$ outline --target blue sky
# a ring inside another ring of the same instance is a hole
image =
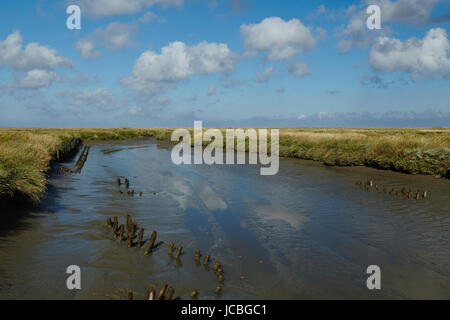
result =
[[[3,0],[0,16],[0,126],[192,126],[194,120],[203,120],[205,126],[448,126],[450,122],[450,45],[448,37],[450,22],[450,0],[275,1],[237,0],[226,1],[216,0],[90,0],[68,1],[33,0],[21,1]],[[76,3],[81,9],[81,30],[69,30],[66,26],[66,7]],[[381,7],[381,30],[369,30],[366,26],[366,9],[371,3]]]

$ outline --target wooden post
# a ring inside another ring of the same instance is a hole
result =
[[[155,298],[156,294],[154,289],[153,287],[150,291],[149,290],[147,295],[148,299],[149,300],[155,300]]]
[[[113,227],[112,226],[112,222],[110,217],[108,217],[107,222],[108,229],[109,228]]]
[[[205,258],[203,263],[205,264],[203,265],[208,265],[210,260],[210,256],[208,254]]]
[[[168,285],[166,284],[164,284],[161,289],[158,295],[157,300],[162,300],[163,298]]]
[[[200,250],[196,250],[195,255],[195,259],[198,260],[200,259],[201,254]]]
[[[115,240],[117,237],[117,233],[118,223],[117,216],[114,217],[113,232],[113,239]]]
[[[126,177],[125,182],[126,189],[127,188],[129,188],[129,181]]]
[[[128,300],[133,300],[133,295],[132,291],[129,291],[128,296]]]
[[[120,176],[118,179],[117,177],[117,182],[118,186],[121,186],[121,181]]]
[[[217,261],[216,261],[213,266],[213,270],[216,271],[220,268],[221,268],[221,264]]]
[[[119,241],[123,241],[124,239],[124,225],[120,225],[119,237]]]
[[[131,223],[131,219],[130,215],[127,215],[127,219],[126,228],[127,232],[129,232]]]
[[[138,243],[137,244],[138,248],[141,248],[142,247],[142,243],[144,234],[144,229],[142,226],[139,231]]]
[[[168,254],[171,255],[172,255],[174,247],[174,243],[172,241],[169,245]]]
[[[169,287],[166,294],[165,299],[166,300],[172,300],[174,293],[174,289],[171,287]]]
[[[149,240],[149,242],[144,253],[146,255],[151,254],[152,252],[153,247],[156,240],[157,234],[157,232],[155,231],[153,231],[151,236]]]
[[[176,259],[179,259],[181,253],[183,248],[182,246],[179,246],[177,249],[175,256]]]
[[[195,290],[191,293],[191,297],[194,299],[196,299],[198,296],[199,292],[196,290]]]
[[[131,227],[131,231],[128,238],[128,247],[132,247],[133,245],[136,229],[136,224],[133,224]]]

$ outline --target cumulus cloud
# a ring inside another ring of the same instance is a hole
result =
[[[273,67],[265,67],[263,72],[257,72],[255,77],[254,81],[260,83],[264,83],[268,81],[271,77],[273,73]]]
[[[58,54],[56,50],[39,44],[34,42],[27,44],[25,48],[23,48],[22,37],[19,31],[16,31],[8,35],[5,40],[0,42],[0,66],[6,66],[16,70],[28,71],[35,69],[49,69],[61,66],[62,67],[73,67],[73,63],[66,58]]]
[[[380,6],[383,21],[392,21],[406,23],[412,25],[425,24],[430,22],[432,10],[440,2],[444,2],[441,0],[399,0],[395,1],[389,0],[366,0],[366,5],[375,4]]]
[[[105,111],[117,109],[119,105],[118,101],[112,93],[106,88],[97,88],[95,89],[71,90],[58,92],[57,96],[62,99],[66,105],[73,107],[77,109],[86,108],[95,108],[100,109]]]
[[[100,17],[103,16],[109,16],[125,14],[134,14],[142,10],[143,8],[150,7],[156,4],[159,4],[164,7],[170,6],[174,6],[179,7],[183,4],[183,0],[80,0],[76,1],[69,1],[70,3],[79,5],[83,8],[83,12],[87,13],[88,15]]]
[[[347,8],[346,13],[348,20],[347,24],[339,28],[335,35],[340,38],[337,47],[343,53],[347,53],[354,47],[360,48],[372,45],[379,36],[388,36],[391,32],[391,27],[385,23],[396,22],[415,26],[418,25],[424,25],[436,22],[436,19],[445,19],[445,16],[437,17],[432,17],[432,12],[438,3],[446,0],[399,0],[395,1],[389,0],[365,0],[359,5],[352,5]],[[366,26],[366,21],[368,17],[365,9],[370,5],[378,5],[381,10],[382,30],[368,30]]]
[[[398,39],[386,37],[379,37],[371,50],[369,58],[369,63],[374,70],[385,72],[393,72],[397,71],[409,73],[413,78],[427,77],[428,78],[442,78],[447,77],[450,73],[450,45],[447,35],[446,30],[441,28],[435,28],[428,31],[424,39],[412,38],[403,42]]]
[[[281,60],[293,58],[297,55],[314,48],[317,42],[312,35],[311,30],[307,27],[298,19],[293,19],[286,21],[278,17],[269,17],[256,24],[241,25],[240,29],[241,33],[245,38],[246,55],[256,55],[264,52],[269,60]]]
[[[30,89],[37,89],[43,87],[47,87],[51,85],[57,78],[58,80],[58,75],[54,71],[41,69],[34,69],[27,72],[23,78],[19,80],[18,85],[19,88]]]
[[[100,28],[94,31],[94,33],[76,42],[75,46],[80,52],[83,59],[93,59],[101,57],[102,53],[95,49],[97,43],[110,50],[115,50],[134,45],[136,43],[131,39],[132,35],[137,29],[136,25],[123,24],[125,23],[112,22],[104,28]]]
[[[143,52],[135,63],[130,76],[121,80],[122,84],[141,95],[147,96],[152,96],[165,91],[176,86],[179,81],[187,80],[191,76],[197,74],[210,74],[227,72],[234,68],[235,55],[231,52],[226,44],[202,42],[193,46],[189,46],[182,42],[173,42],[162,48],[160,54],[150,50]]]
[[[22,37],[18,30],[8,35],[6,39],[0,42],[0,67],[8,67],[13,71],[14,79],[11,83],[2,83],[3,90],[11,92],[17,89],[37,89],[50,86],[52,83],[60,78],[54,69],[58,67],[72,68],[73,64],[70,60],[58,54],[56,50],[39,44],[34,42],[27,44],[24,48]]]
[[[93,41],[92,40],[82,39],[75,43],[75,46],[79,51],[83,59],[93,59],[100,58],[102,55],[101,51],[95,50],[95,45]]]

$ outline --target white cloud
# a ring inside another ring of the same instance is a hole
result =
[[[298,63],[290,65],[288,69],[289,73],[290,72],[297,77],[301,78],[309,74],[310,74],[309,69],[307,64],[303,62],[298,62]]]
[[[273,73],[273,67],[265,67],[263,72],[257,72],[254,81],[256,82],[263,83],[268,81],[271,77]]]
[[[255,55],[263,52],[267,53],[268,60],[282,60],[292,58],[299,54],[314,48],[317,42],[312,35],[310,29],[304,25],[299,19],[293,19],[286,21],[278,17],[269,17],[256,24],[241,25],[240,30],[245,38],[246,55]]]
[[[144,23],[149,23],[157,19],[158,17],[155,13],[148,11],[150,12],[146,12],[139,20],[139,22]]]
[[[398,39],[386,37],[379,37],[371,50],[369,58],[369,63],[375,70],[385,72],[393,72],[397,71],[409,73],[414,78],[423,77],[440,78],[447,77],[450,73],[450,44],[448,40],[446,30],[441,28],[435,28],[428,31],[423,39],[412,38],[403,42]]]
[[[75,47],[79,50],[82,58],[85,59],[93,59],[100,58],[102,55],[101,51],[95,50],[95,45],[93,41],[92,40],[82,39],[75,43]]]
[[[214,95],[216,92],[216,85],[214,84],[210,84],[208,87],[207,95],[210,96]]]
[[[390,35],[391,31],[391,27],[387,23],[393,22],[402,23],[410,25],[423,25],[433,22],[432,12],[438,3],[445,0],[399,0],[395,1],[389,0],[364,0],[359,6],[352,5],[347,8],[346,13],[349,19],[347,24],[341,28],[335,35],[340,38],[337,46],[340,51],[344,53],[348,52],[354,47],[360,48],[370,46],[376,41],[377,37]],[[368,30],[366,26],[366,21],[368,17],[366,11],[367,5],[378,5],[381,10],[381,14],[382,30]]]
[[[156,4],[159,4],[164,7],[170,6],[174,6],[178,7],[183,4],[183,0],[80,0],[76,2],[79,4],[83,11],[92,16],[110,16],[124,14],[134,14],[140,11],[146,7],[150,7]]]
[[[132,33],[136,31],[136,27],[133,25],[123,24],[125,23],[112,22],[104,29],[97,29],[94,33],[93,37],[101,42],[103,46],[111,50],[120,49],[134,44],[134,41],[131,40]]]
[[[95,49],[97,43],[110,50],[114,50],[121,49],[127,46],[131,46],[136,43],[131,39],[132,35],[138,28],[134,25],[130,25],[116,22],[112,22],[104,28],[96,29],[93,34],[87,36],[87,37],[76,42],[75,46],[80,52],[83,59],[93,59],[101,57],[102,53]]]
[[[189,46],[182,42],[173,42],[162,48],[160,54],[150,50],[143,52],[135,63],[131,76],[122,80],[123,84],[140,94],[151,96],[176,86],[179,81],[186,80],[191,76],[195,74],[210,74],[226,72],[234,68],[235,55],[231,52],[226,44],[222,44],[203,42],[193,46]]]
[[[424,24],[430,21],[432,11],[438,2],[443,2],[439,0],[400,0],[396,1],[386,0],[366,0],[366,5],[375,4],[381,7],[382,20],[387,21],[403,22],[411,25]]]
[[[0,42],[0,66],[6,66],[16,70],[28,71],[35,69],[50,69],[56,67],[73,67],[73,62],[58,54],[56,50],[39,44],[34,42],[27,44],[25,48],[23,48],[22,37],[19,31],[15,31],[9,35],[5,40]]]
[[[0,67],[9,67],[13,72],[14,80],[9,83],[3,83],[2,87],[12,94],[17,89],[38,89],[44,87],[49,87],[52,83],[61,78],[54,70],[54,68],[61,67],[72,68],[73,64],[70,60],[58,54],[56,50],[39,44],[34,42],[30,43],[23,47],[23,40],[19,31],[15,31],[8,35],[6,39],[0,42]]]
[[[18,85],[19,88],[28,89],[37,89],[43,87],[47,87],[51,85],[57,78],[58,80],[58,75],[54,71],[48,70],[38,69],[34,69],[27,72],[23,78],[19,80]]]
[[[114,96],[107,88],[98,88],[94,89],[74,90],[62,91],[57,94],[58,97],[64,99],[65,104],[74,107],[78,109],[83,108],[96,108],[101,109],[106,111],[111,110],[117,109],[119,105],[116,98]]]

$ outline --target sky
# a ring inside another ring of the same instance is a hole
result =
[[[59,0],[2,0],[0,14],[0,126],[17,127],[106,127],[193,126],[194,120],[202,120],[204,126],[262,126],[281,127],[285,126],[416,127],[450,126],[450,0],[370,0],[340,1],[272,0]],[[69,5],[78,5],[81,11],[81,29],[69,29],[66,22],[70,15],[65,11]],[[379,5],[382,29],[368,29],[366,22],[371,15],[366,12],[369,5]]]

